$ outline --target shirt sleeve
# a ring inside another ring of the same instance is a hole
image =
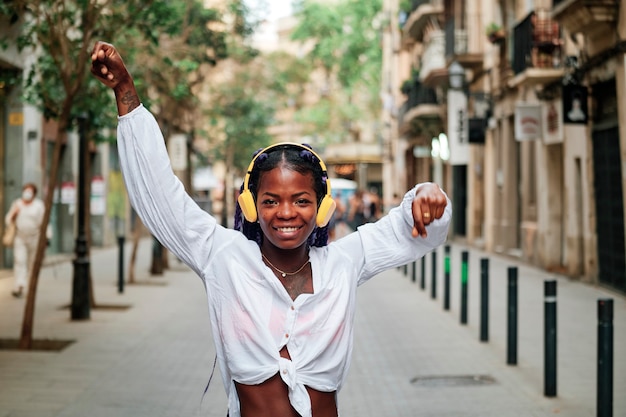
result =
[[[416,192],[421,184],[417,184],[413,189],[406,193],[400,205],[390,210],[388,214],[376,222],[364,224],[357,229],[362,250],[357,252],[363,255],[362,267],[359,273],[358,283],[361,284],[377,274],[386,270],[404,265],[422,257],[442,244],[446,241],[452,214],[452,205],[446,194],[447,204],[443,216],[426,226],[427,238],[412,236],[413,221],[412,202]]]
[[[209,261],[213,248],[213,242],[218,241],[223,242],[232,237],[225,228],[218,225],[215,218],[200,208],[187,193],[182,183],[173,173],[162,133],[152,114],[141,105],[128,114],[118,117],[118,148],[122,173],[131,203],[146,226],[159,241],[201,276],[205,264]]]

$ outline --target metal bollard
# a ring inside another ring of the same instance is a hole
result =
[[[124,252],[125,236],[118,236],[118,245],[119,249],[118,264],[118,293],[124,293]]]
[[[556,300],[557,288],[555,280],[549,280],[544,282],[544,395],[548,397],[553,397],[557,395],[557,318]]]
[[[597,417],[612,417],[613,413],[613,299],[600,299],[598,302],[598,358],[597,381]]]
[[[413,261],[412,263],[411,280],[413,283],[416,282],[416,261]]]
[[[436,299],[437,293],[437,284],[436,280],[437,268],[437,254],[436,250],[434,250],[431,256],[432,260],[431,277],[431,297],[432,299]]]
[[[508,267],[508,317],[507,324],[508,322],[507,331],[507,364],[512,365],[517,365],[517,341],[518,305],[517,298],[518,300],[517,291],[517,278],[518,272],[517,267]]]
[[[461,272],[461,289],[460,312],[460,324],[467,324],[468,320],[468,305],[468,265],[469,251],[462,251]]]
[[[408,272],[408,267],[406,263],[405,266],[404,264],[402,268],[403,270],[403,275],[406,276]]]
[[[421,270],[420,283],[420,287],[423,291],[425,288],[425,256],[421,258]]]
[[[480,341],[485,342],[489,340],[489,258],[481,258],[481,309],[480,332]]]
[[[444,300],[443,304],[444,310],[450,310],[450,245],[445,245],[444,250]]]

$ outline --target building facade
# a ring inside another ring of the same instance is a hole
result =
[[[626,121],[618,116],[626,110],[625,83],[625,8],[617,1],[590,2],[582,0],[551,1],[435,0],[416,0],[405,2],[386,0],[383,8],[391,20],[386,32],[383,94],[394,104],[385,108],[382,117],[390,126],[384,138],[390,153],[388,172],[404,173],[405,185],[427,178],[443,184],[455,205],[451,237],[492,252],[512,255],[539,267],[626,292],[625,232]]]

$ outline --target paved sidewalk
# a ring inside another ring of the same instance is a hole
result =
[[[451,311],[443,311],[443,250],[439,250],[437,296],[431,299],[431,254],[425,258],[426,290],[420,289],[420,262],[414,283],[410,266],[406,276],[402,269],[385,272],[359,289],[353,362],[347,382],[338,397],[341,417],[420,416],[554,416],[591,417],[596,415],[597,301],[601,297],[614,299],[614,416],[626,416],[626,360],[626,297],[519,264],[510,258],[488,255],[470,248],[468,325],[459,324],[460,251],[468,248],[453,244],[451,259]],[[174,259],[163,277],[149,277],[151,241],[142,241],[136,271],[138,284],[126,286],[123,295],[117,292],[117,248],[94,250],[91,256],[96,302],[104,308],[92,309],[90,321],[71,321],[69,309],[73,268],[68,260],[43,268],[38,293],[34,334],[36,339],[73,340],[73,344],[58,352],[0,350],[0,417],[134,417],[225,416],[226,400],[217,369],[207,394],[201,399],[212,368],[214,356],[203,284],[194,274]],[[557,280],[558,340],[558,395],[554,399],[543,396],[543,282],[548,278]],[[518,366],[506,366],[506,268],[518,265],[519,309]],[[0,338],[19,338],[24,302],[10,297],[11,278],[0,278]],[[488,256],[490,260],[490,341],[479,342],[479,258]],[[131,244],[125,245],[125,260],[129,259]]]

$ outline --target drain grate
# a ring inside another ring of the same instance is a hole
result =
[[[496,380],[492,377],[488,375],[440,375],[438,376],[420,376],[412,378],[410,381],[412,385],[424,387],[435,387],[458,386],[490,385],[496,383]]]

